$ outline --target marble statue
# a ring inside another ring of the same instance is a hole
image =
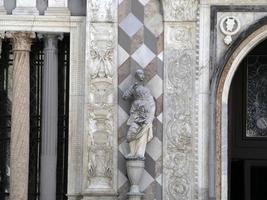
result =
[[[132,102],[130,112],[130,116],[127,122],[127,124],[129,127],[127,134],[127,141],[129,144],[130,149],[130,153],[128,154],[127,159],[144,159],[144,156],[147,143],[153,139],[153,133],[152,124],[155,114],[155,102],[151,93],[149,89],[142,84],[145,77],[143,69],[138,69],[135,74],[137,81],[126,90],[123,95],[123,99],[126,100],[132,99]]]

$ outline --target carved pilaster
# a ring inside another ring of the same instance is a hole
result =
[[[17,15],[39,15],[39,11],[37,9],[36,4],[36,0],[16,0],[16,7],[12,12],[12,14]]]
[[[45,10],[45,15],[70,15],[70,10],[68,8],[68,0],[48,0],[48,6],[46,12]]]
[[[30,121],[29,117],[30,107],[30,85],[29,68],[30,66],[29,53],[31,46],[31,42],[35,34],[27,32],[9,32],[5,35],[11,39],[13,48],[14,56],[13,65],[14,69],[13,74],[13,87],[12,108],[11,131],[11,142],[10,175],[10,199],[23,200],[28,200],[28,180],[29,158],[29,131]]]
[[[86,53],[87,57],[86,72],[86,105],[88,109],[86,116],[86,128],[84,150],[84,184],[83,199],[93,199],[97,198],[110,199],[116,199],[117,185],[117,60],[117,25],[114,23],[116,14],[116,1],[112,0],[103,1],[89,0],[87,2],[88,9],[87,16],[87,48]]]
[[[88,141],[86,149],[88,153],[86,171],[87,172],[86,191],[90,193],[100,192],[104,197],[107,193],[116,194],[116,165],[117,167],[116,158],[116,89],[116,55],[116,27],[112,24],[101,24],[95,23],[90,25],[90,37],[89,50],[88,81],[88,112],[87,119],[89,124],[87,135]]]
[[[178,199],[183,200],[190,200],[194,199],[195,189],[194,191],[195,185],[194,184],[196,175],[194,165],[194,126],[194,79],[196,62],[195,55],[195,34],[196,24],[195,22],[173,23],[165,23],[165,64],[164,105],[165,118],[164,120],[163,167],[163,199],[170,200],[174,200]]]

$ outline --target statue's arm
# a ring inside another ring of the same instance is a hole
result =
[[[122,98],[125,100],[129,99],[133,94],[133,86],[130,87],[123,93]]]

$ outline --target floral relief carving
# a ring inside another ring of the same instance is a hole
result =
[[[163,4],[165,12],[164,11],[165,19],[165,20],[178,21],[187,21],[196,19],[196,16],[198,4],[198,0],[163,0]]]
[[[113,31],[113,27],[107,26],[103,26],[103,24],[93,25],[91,27],[91,41],[90,56],[92,60],[91,71],[91,75],[93,79],[96,78],[111,78],[114,74],[114,68],[113,70],[114,64],[114,52],[115,50],[114,45],[115,37]]]
[[[95,0],[91,0],[89,4],[90,13],[89,13],[91,16],[91,21],[110,21],[114,19],[114,4],[115,4],[114,0],[107,0],[103,1]]]
[[[115,106],[116,106],[114,101],[116,92],[116,82],[114,74],[115,68],[115,58],[114,54],[115,50],[115,35],[116,33],[112,24],[95,23],[90,25],[90,48],[88,52],[89,60],[90,64],[88,80],[88,86],[89,90],[88,97],[88,122],[89,126],[88,131],[88,140],[87,144],[88,156],[87,170],[88,184],[88,189],[113,189],[114,185],[113,185],[115,165],[113,157],[115,149],[114,148],[114,135]]]
[[[165,193],[164,198],[168,200],[174,200],[179,199],[184,200],[188,200],[192,199],[193,188],[194,170],[193,153],[193,107],[194,75],[195,60],[194,41],[194,24],[190,25],[186,24],[187,25],[171,25],[165,29],[170,36],[166,43],[167,52],[166,57],[166,69],[165,92],[166,96],[165,103],[166,120],[165,131],[165,161],[164,159]],[[180,27],[177,29],[174,27]]]

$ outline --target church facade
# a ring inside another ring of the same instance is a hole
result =
[[[0,0],[0,34],[1,38],[0,81],[0,200],[127,200],[221,200],[236,199],[253,200],[264,199],[266,194],[264,185],[267,175],[267,95],[267,0],[11,0]],[[129,158],[129,127],[135,122],[137,132],[141,130],[142,118],[137,118],[134,114],[145,114],[146,110],[153,109],[154,121],[148,124],[149,138],[145,142],[145,155],[141,158]],[[134,177],[141,176],[136,184],[129,172],[129,160],[138,160],[139,164],[132,162],[134,167],[142,168],[141,173],[134,171]],[[140,96],[143,90],[148,93],[150,106],[144,105],[146,97]],[[134,96],[136,105],[124,98],[128,88],[128,96]],[[143,85],[140,86],[136,78],[140,79]]]

